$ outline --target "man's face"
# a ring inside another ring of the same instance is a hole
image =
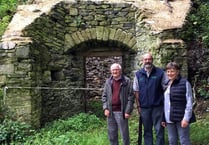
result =
[[[149,54],[145,54],[143,58],[143,63],[144,67],[149,69],[150,68],[151,68],[153,64],[153,60],[151,55]]]
[[[117,79],[120,78],[121,74],[121,69],[119,67],[115,66],[116,67],[111,68],[111,73],[114,79],[115,78]]]

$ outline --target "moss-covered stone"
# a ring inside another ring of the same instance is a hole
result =
[[[184,45],[177,41],[174,43],[165,40],[168,39],[176,39],[175,30],[156,32],[152,30],[150,25],[145,22],[144,11],[133,2],[120,1],[116,3],[115,1],[92,1],[50,0],[52,1],[42,2],[46,5],[25,5],[20,7],[14,17],[0,44],[0,54],[1,58],[0,67],[0,86],[7,85],[6,96],[6,104],[17,119],[25,121],[37,127],[55,119],[68,117],[68,116],[85,110],[85,97],[88,97],[89,90],[84,90],[89,87],[99,88],[102,87],[104,81],[109,75],[109,64],[116,61],[122,63],[124,74],[132,78],[135,71],[141,67],[140,58],[143,53],[149,51],[153,53],[155,64],[163,68],[168,61],[175,60],[179,62],[184,67],[183,73],[187,74],[186,50]],[[87,63],[86,57],[92,57],[93,59],[89,66],[93,70],[88,75],[93,78],[86,79]],[[97,93],[102,91],[94,90]]]

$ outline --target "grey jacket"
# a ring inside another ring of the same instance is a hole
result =
[[[133,110],[133,106],[135,98],[134,96],[132,84],[131,80],[127,77],[123,75],[122,77],[122,81],[120,89],[120,96],[121,106],[121,110],[123,114],[124,119],[125,117],[125,113],[130,114]],[[110,78],[106,80],[104,87],[103,93],[102,96],[103,110],[107,109],[109,110],[111,115],[112,115],[112,86],[113,80],[112,75]]]

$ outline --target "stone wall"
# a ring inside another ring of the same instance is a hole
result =
[[[88,88],[99,88],[98,90],[94,89],[95,90],[90,90],[89,89],[88,94],[86,97],[89,99],[101,99],[101,97],[103,85],[105,83],[105,79],[109,78],[111,74],[109,70],[112,63],[116,62],[122,65],[122,57],[118,56],[107,56],[103,57],[99,56],[89,56],[86,58],[85,69],[85,87]]]
[[[108,74],[102,76],[98,71],[108,72],[110,63],[115,62],[122,62],[123,70],[124,74],[132,78],[135,71],[141,67],[139,59],[142,54],[146,51],[152,51],[155,59],[155,64],[164,67],[167,62],[171,60],[176,60],[184,66],[186,75],[187,67],[184,42],[175,40],[176,30],[153,33],[149,26],[144,23],[142,18],[143,12],[133,2],[125,1],[116,2],[114,1],[77,1],[67,0],[63,1],[59,0],[55,2],[53,0],[46,4],[20,6],[2,40],[0,52],[1,56],[0,73],[1,86],[8,86],[6,93],[5,100],[6,104],[19,120],[26,121],[37,127],[47,122],[60,118],[65,118],[83,110],[84,103],[85,89],[90,86],[90,88],[101,88],[102,83]],[[87,65],[88,58],[97,57],[93,60],[95,66],[97,59],[115,57],[121,59],[108,59],[108,63],[99,64],[96,68],[92,67],[91,69],[98,69],[91,74],[99,78],[99,85],[88,77],[92,72]],[[14,27],[21,21],[23,19],[21,27]]]

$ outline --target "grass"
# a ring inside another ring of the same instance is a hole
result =
[[[107,145],[108,143],[107,135],[106,126],[104,125],[105,121],[104,119],[100,119],[94,115],[93,115],[82,113],[79,114],[70,118],[66,120],[58,120],[48,124],[43,128],[39,131],[38,131],[34,134],[28,137],[22,142],[15,142],[12,144],[17,145],[23,145],[21,144],[28,145],[90,145],[94,144],[103,145]]]
[[[108,145],[109,142],[107,134],[107,129],[106,120],[101,114],[102,113],[101,108],[98,108],[93,111],[89,114],[82,113],[72,117],[65,120],[58,120],[48,124],[43,128],[36,132],[32,135],[27,137],[24,141],[20,142],[14,142],[10,145]],[[209,117],[208,115],[203,119],[199,120],[191,125],[191,128],[190,132],[192,145],[208,145],[209,141]],[[138,115],[134,109],[132,116],[129,120],[129,126],[131,142],[131,145],[136,145],[138,136]],[[166,144],[168,144],[167,131],[165,132]],[[101,107],[97,101],[96,103],[96,107]],[[121,145],[121,139],[119,136],[119,141]],[[100,114],[98,112],[94,114],[96,110],[100,112]],[[95,114],[99,115],[101,117],[97,117]],[[94,103],[90,104],[93,105]]]
[[[197,120],[197,122],[191,125],[190,136],[192,141],[192,145],[208,145],[209,143],[209,116],[206,116],[206,118],[199,120]]]

